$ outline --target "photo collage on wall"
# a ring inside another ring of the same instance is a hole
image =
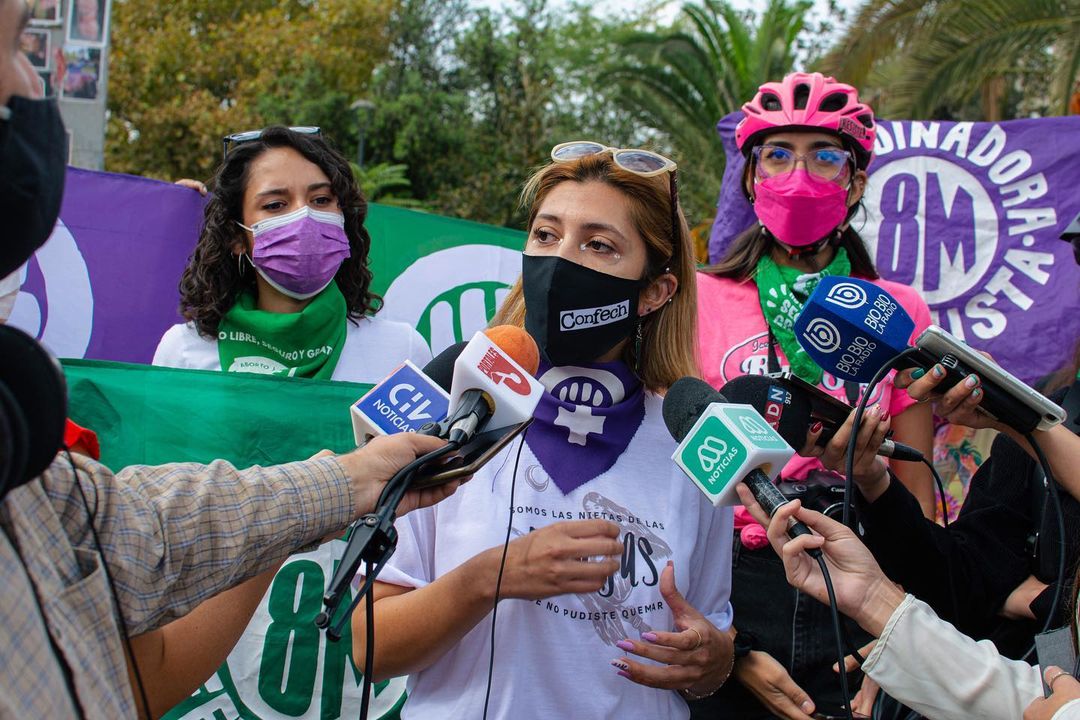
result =
[[[38,73],[44,96],[58,96],[62,99],[81,102],[98,102],[102,79],[102,61],[106,46],[112,0],[37,0],[32,4],[30,26],[21,36],[21,48]]]

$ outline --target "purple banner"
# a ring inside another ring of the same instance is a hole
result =
[[[58,356],[148,363],[164,330],[178,321],[178,281],[197,239],[204,200],[192,190],[145,178],[69,168],[60,218],[51,237],[26,266],[25,276],[9,322],[38,338]]]
[[[1006,369],[1031,382],[1064,364],[1080,337],[1080,273],[1069,246],[1057,238],[1080,209],[1080,116],[1018,120],[999,123],[880,121],[869,184],[864,199],[865,212],[856,215],[853,225],[865,241],[882,277],[916,287],[930,306],[936,323],[980,350],[990,352]],[[740,185],[745,162],[734,143],[734,129],[743,114],[734,112],[717,124],[726,150],[727,162],[709,245],[711,261],[721,258],[733,238],[757,221]]]

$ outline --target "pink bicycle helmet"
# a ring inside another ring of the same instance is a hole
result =
[[[860,102],[855,88],[818,73],[805,73],[797,72],[786,75],[781,82],[768,82],[761,86],[753,99],[741,107],[746,117],[738,123],[735,132],[737,146],[748,158],[753,147],[761,143],[765,134],[782,129],[799,129],[834,132],[855,155],[857,167],[865,170],[871,161],[876,132],[873,111],[868,105]]]

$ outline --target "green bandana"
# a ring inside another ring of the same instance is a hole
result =
[[[793,329],[795,320],[802,311],[804,303],[824,276],[849,276],[851,271],[851,264],[845,248],[838,248],[832,262],[818,273],[804,273],[797,269],[776,264],[768,254],[764,255],[757,265],[755,277],[762,309],[767,323],[789,361],[792,373],[815,386],[822,381],[823,371],[798,344]]]
[[[242,292],[237,301],[221,320],[218,335],[218,351],[222,369],[226,371],[294,376],[330,380],[337,363],[347,335],[347,305],[343,295],[334,281],[315,297],[299,313],[273,313],[257,309],[254,294]]]

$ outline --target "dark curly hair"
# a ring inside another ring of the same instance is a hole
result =
[[[338,270],[335,280],[346,300],[348,318],[352,321],[377,312],[382,303],[381,297],[369,291],[372,277],[368,264],[371,239],[364,225],[368,207],[346,159],[320,136],[300,134],[280,125],[264,129],[259,139],[234,146],[216,172],[210,183],[213,194],[205,209],[203,226],[199,239],[180,281],[180,312],[204,337],[216,338],[222,317],[235,303],[240,293],[245,290],[255,291],[255,272],[241,272],[233,249],[237,241],[237,222],[243,220],[242,207],[251,163],[265,151],[272,148],[292,148],[321,169],[330,180],[332,190],[345,216],[345,231],[349,241],[351,253]]]

